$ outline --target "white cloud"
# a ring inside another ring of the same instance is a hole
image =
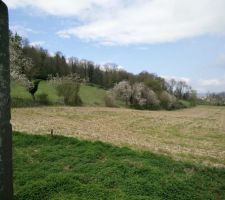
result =
[[[100,69],[104,71],[107,69],[121,70],[125,70],[125,67],[121,65],[115,64],[117,63],[109,62],[102,62],[104,63],[100,64]]]
[[[195,85],[195,87],[198,91],[205,92],[209,91],[212,92],[220,92],[225,91],[225,75],[223,76],[218,78],[204,79],[199,80]]]
[[[64,31],[58,31],[56,34],[60,37],[66,39],[70,39],[71,37],[71,35]]]
[[[175,76],[161,75],[161,77],[165,79],[167,81],[171,80],[172,79],[176,80],[177,81],[183,81],[187,83],[188,84],[192,83],[191,82],[191,79],[186,77],[179,77]]]
[[[106,45],[150,44],[155,43],[171,42],[187,38],[209,34],[225,34],[225,0],[138,0],[84,0],[80,1],[70,0],[40,0],[36,1],[26,0],[6,0],[10,8],[26,7],[38,9],[47,14],[66,17],[74,17],[82,23],[74,27],[67,28],[58,32],[59,36],[66,38],[73,36],[77,37],[86,41],[94,41]]]
[[[82,15],[83,18],[86,14],[90,13],[98,8],[106,8],[114,4],[111,0],[83,0],[79,1],[73,0],[47,0],[49,1],[43,0],[39,0],[35,1],[29,0],[5,0],[6,4],[12,9],[19,8],[26,8],[26,7],[38,9],[46,13],[47,14],[58,16],[73,16]]]
[[[37,32],[30,28],[20,25],[12,25],[11,27],[10,25],[10,30],[15,33],[17,33],[22,36],[25,37],[29,36],[28,35],[28,33],[37,33]]]
[[[188,85],[192,86],[192,88],[198,92],[203,93],[205,93],[209,91],[212,92],[220,92],[225,91],[225,75],[222,76],[218,78],[203,79],[197,80],[191,79],[187,77],[170,76],[166,75],[161,75],[165,80],[169,80],[174,79],[177,81],[185,81]]]
[[[187,83],[188,85],[192,86],[193,89],[200,93],[205,93],[209,91],[212,92],[220,92],[225,91],[225,75],[218,78],[204,79],[196,80],[185,77],[171,76],[166,75],[162,75],[163,78],[168,81],[169,80],[173,79],[177,81],[183,81]]]
[[[209,79],[205,80],[200,80],[200,85],[203,86],[211,86],[209,87],[214,86],[220,86],[225,85],[225,79]]]
[[[31,46],[35,46],[33,47],[37,46],[41,46],[47,43],[44,41],[33,41],[35,42],[31,42],[30,45]]]

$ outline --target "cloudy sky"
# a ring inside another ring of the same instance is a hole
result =
[[[134,73],[138,73],[142,71],[146,71],[157,74],[166,78],[174,78],[187,81],[191,85],[200,92],[214,91],[213,92],[225,91],[225,0],[109,0],[29,0],[4,0],[9,8],[11,30],[16,31],[23,36],[28,38],[33,45],[40,45],[47,49],[52,53],[59,51],[63,52],[66,56],[75,56],[79,58],[85,58],[100,64],[108,62],[113,62],[122,66],[127,70]]]

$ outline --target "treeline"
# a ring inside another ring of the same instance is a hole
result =
[[[32,79],[47,79],[49,75],[56,76],[56,75],[63,76],[68,75],[72,73],[76,73],[84,80],[88,83],[96,84],[106,89],[113,87],[117,83],[123,80],[129,80],[130,82],[143,81],[149,86],[158,91],[164,90],[166,86],[165,80],[161,78],[154,74],[151,74],[147,72],[142,72],[137,75],[135,75],[124,70],[119,68],[116,64],[112,63],[108,63],[103,65],[96,64],[90,61],[83,59],[79,59],[75,57],[71,57],[67,59],[61,52],[56,52],[53,56],[49,54],[47,50],[46,50],[41,47],[35,46],[26,45],[22,47],[25,55],[33,60],[34,67],[33,68],[33,73],[26,74]]]
[[[61,76],[65,76],[72,73],[76,73],[84,80],[89,83],[95,84],[107,89],[113,87],[117,83],[124,80],[128,80],[131,82],[135,82],[137,81],[144,82],[155,90],[160,91],[165,90],[166,84],[165,80],[157,75],[146,72],[142,72],[137,75],[130,73],[122,69],[119,69],[118,65],[111,63],[107,63],[103,65],[96,64],[91,61],[84,59],[79,59],[75,57],[71,57],[67,59],[61,52],[56,52],[53,56],[45,49],[39,46],[31,46],[28,41],[16,34],[11,34],[11,38],[19,44],[22,48],[24,55],[32,60],[33,64],[33,68],[28,71],[24,70],[23,73],[32,80],[35,79],[39,79],[46,80],[49,75],[55,76],[57,75]]]
[[[114,88],[113,87],[122,81],[128,81],[131,86],[137,83],[143,83],[146,87],[154,92],[158,97],[165,91],[179,99],[189,100],[193,101],[196,97],[196,92],[189,86],[185,82],[181,81],[177,81],[173,80],[167,81],[163,78],[158,76],[155,74],[147,72],[142,72],[136,75],[128,72],[124,69],[120,69],[117,65],[113,63],[109,63],[102,65],[96,64],[91,61],[84,59],[79,59],[75,57],[66,58],[61,52],[56,52],[53,56],[45,49],[39,46],[31,46],[28,41],[29,40],[24,39],[17,34],[12,34],[11,32],[10,39],[11,43],[13,43],[12,48],[17,52],[17,47],[21,50],[25,60],[32,61],[29,65],[29,67],[22,67],[19,73],[24,74],[30,81],[35,80],[47,80],[49,76],[54,77],[63,77],[67,76],[71,74],[78,74],[81,79],[85,82],[90,84],[94,84],[106,89]]]

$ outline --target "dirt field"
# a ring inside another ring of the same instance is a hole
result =
[[[140,111],[128,109],[103,108],[85,107],[80,108],[68,107],[52,107],[30,108],[21,108],[12,110],[12,119],[13,129],[16,131],[38,134],[50,134],[50,130],[53,129],[55,134],[62,134],[68,136],[73,136],[90,140],[99,140],[122,146],[128,146],[137,149],[143,149],[158,153],[169,155],[175,159],[192,161],[206,165],[211,165],[219,167],[225,167],[225,107],[209,107],[201,106],[195,108],[176,111]]]

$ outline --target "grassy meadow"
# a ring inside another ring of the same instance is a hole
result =
[[[82,84],[80,90],[80,96],[83,102],[84,107],[85,106],[105,106],[104,99],[106,92],[105,90],[98,87],[86,85]],[[11,83],[11,91],[12,101],[13,107],[30,107],[35,105],[35,103],[33,100],[31,95],[27,92],[25,88],[15,83]],[[38,102],[38,96],[42,94],[47,94],[48,96],[49,104],[52,105],[62,105],[63,103],[63,99],[59,97],[58,96],[56,91],[54,87],[49,84],[45,81],[41,81],[37,92],[35,95]]]
[[[14,132],[13,140],[14,144],[14,200],[98,200],[122,199],[133,200],[220,200],[225,199],[225,176],[224,169],[218,168],[210,168],[173,160],[167,157],[154,154],[146,151],[138,152],[125,147],[121,148],[100,142],[81,141],[73,138],[58,136],[53,137],[47,136],[28,135]]]

